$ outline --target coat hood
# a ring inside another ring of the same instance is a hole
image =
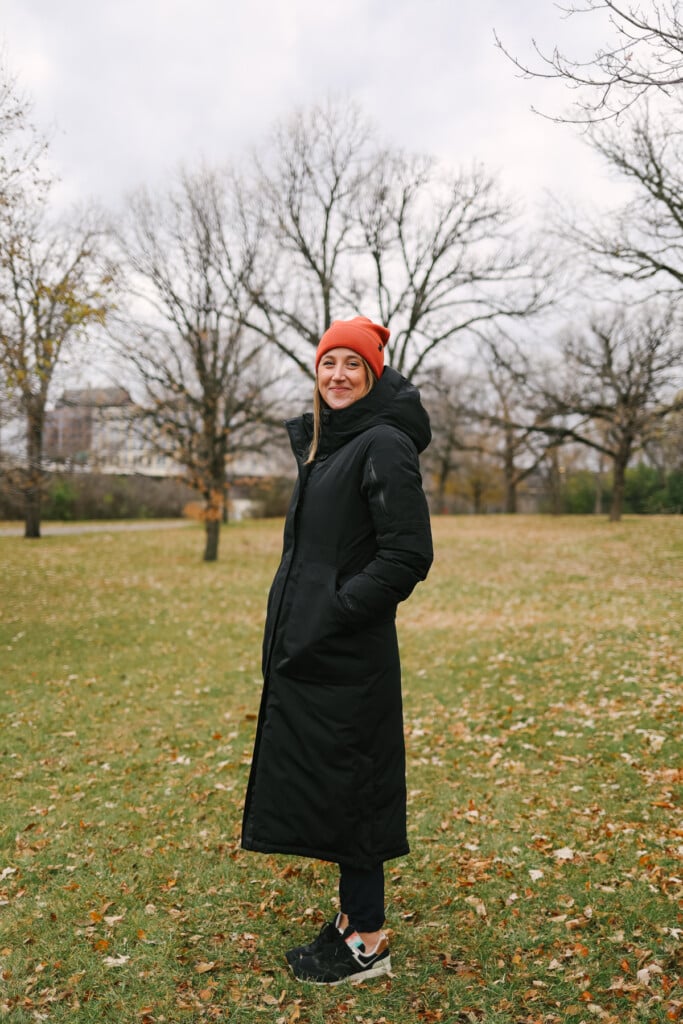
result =
[[[418,389],[392,367],[386,367],[381,377],[371,391],[363,398],[343,409],[337,410],[324,409],[322,413],[322,427],[319,452],[322,456],[335,451],[361,433],[376,426],[388,425],[400,430],[410,438],[419,453],[426,449],[431,439],[431,431],[429,417],[421,401]],[[286,422],[293,450],[297,458],[305,458],[313,435],[313,417],[311,413],[306,414]]]

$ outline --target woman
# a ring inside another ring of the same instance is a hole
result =
[[[389,946],[384,932],[384,861],[407,854],[405,768],[399,659],[395,625],[396,607],[426,575],[433,560],[429,518],[417,457],[431,439],[429,421],[416,389],[383,361],[389,330],[363,317],[333,322],[316,349],[314,411],[286,423],[299,472],[285,526],[283,556],[269,595],[263,650],[264,685],[243,821],[243,848],[262,852],[295,854],[340,864],[340,912],[311,944],[288,951],[287,958],[298,979],[325,984],[376,976],[390,972]]]

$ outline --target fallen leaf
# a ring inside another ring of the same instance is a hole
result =
[[[465,902],[472,906],[479,917],[483,918],[487,918],[487,909],[483,901],[477,897],[474,896],[466,897]]]
[[[651,974],[662,974],[662,968],[656,964],[651,964],[645,967],[644,967],[637,971],[637,979],[639,984],[646,987],[650,984]]]
[[[216,966],[216,961],[207,962],[205,961],[200,961],[195,967],[195,973],[201,974],[209,972],[213,970]]]
[[[118,956],[112,956],[104,958],[103,962],[105,966],[112,967],[119,967],[124,965],[130,961],[130,955],[120,955]]]

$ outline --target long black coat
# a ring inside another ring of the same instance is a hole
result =
[[[245,804],[242,844],[245,849],[308,856],[364,868],[407,853],[405,770],[400,669],[395,623],[396,607],[427,574],[433,557],[428,510],[421,483],[418,454],[430,441],[429,421],[415,388],[388,367],[370,394],[343,410],[324,410],[320,447],[314,464],[304,465],[313,429],[311,414],[287,422],[299,473],[285,525],[283,556],[269,595],[263,650],[264,683],[252,766]]]

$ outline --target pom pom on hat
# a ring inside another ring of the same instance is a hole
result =
[[[379,324],[375,324],[368,317],[358,316],[347,321],[335,320],[322,337],[316,351],[315,366],[316,372],[320,361],[324,354],[335,348],[348,348],[360,355],[367,361],[377,378],[381,376],[384,366],[384,348],[390,335],[389,329]]]

